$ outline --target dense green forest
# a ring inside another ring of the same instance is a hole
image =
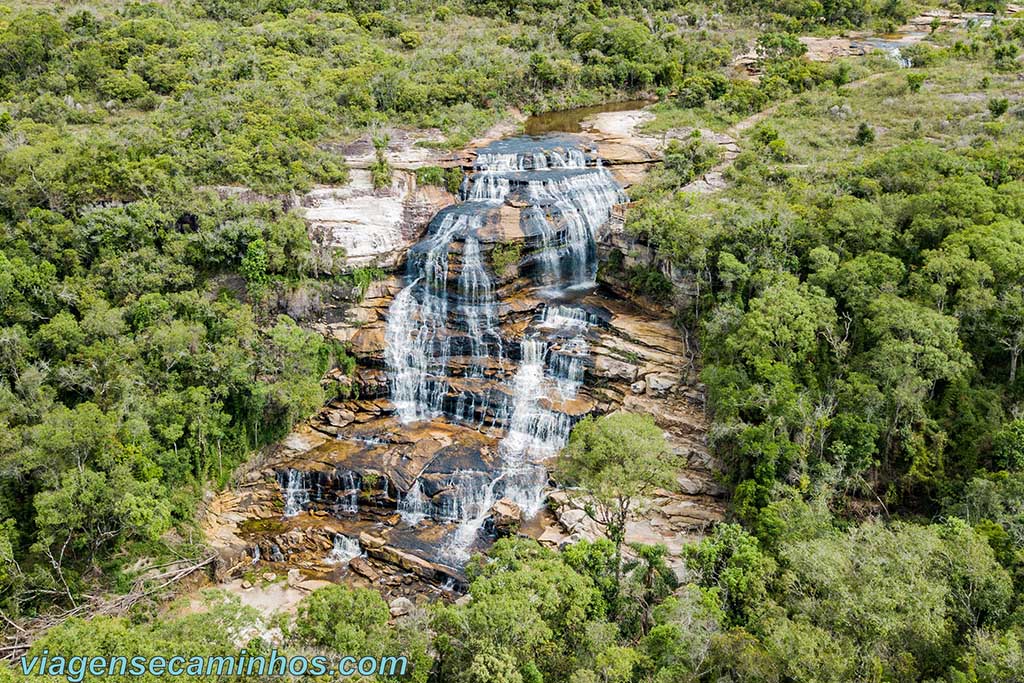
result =
[[[1024,682],[1024,101],[1020,99],[1024,19],[947,33],[909,52],[907,70],[879,57],[811,63],[796,37],[860,28],[889,31],[922,8],[905,1],[472,0],[391,2],[384,0],[182,0],[156,3],[9,3],[0,7],[0,604],[8,626],[130,586],[137,559],[203,556],[194,516],[204,490],[224,485],[238,465],[346,388],[320,380],[331,367],[351,374],[354,359],[283,313],[291,296],[330,291],[356,299],[368,275],[346,268],[344,254],[317,251],[286,198],[318,183],[343,184],[350,174],[338,144],[392,126],[435,129],[453,150],[506,116],[639,96],[659,96],[652,132],[687,125],[719,131],[775,105],[779,108],[743,133],[723,191],[699,196],[679,189],[721,161],[717,149],[699,136],[670,143],[663,164],[635,189],[627,229],[689,279],[684,295],[654,266],[625,273],[636,292],[676,307],[678,322],[699,336],[714,454],[722,460],[732,519],[686,550],[692,580],[679,585],[659,548],[582,542],[557,552],[522,539],[504,539],[469,566],[471,602],[436,606],[394,625],[378,593],[338,586],[312,593],[294,618],[267,625],[256,612],[213,592],[207,612],[184,615],[152,603],[125,615],[71,620],[47,632],[31,649],[96,654],[234,654],[239,635],[280,627],[281,648],[296,652],[405,654],[415,663],[412,680],[464,683],[791,682]],[[570,442],[562,475],[612,488],[623,465],[599,460],[599,441],[639,460],[661,447],[628,450],[649,425],[641,421],[586,421]],[[729,74],[730,60],[755,44],[763,74],[756,82]],[[262,201],[235,200],[225,186],[251,187]],[[1004,2],[962,2],[964,10],[1000,11]],[[0,680],[22,680],[14,669],[0,665]],[[271,647],[252,634],[251,653]]]

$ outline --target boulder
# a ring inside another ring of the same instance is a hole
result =
[[[648,375],[645,379],[647,386],[647,392],[649,395],[660,396],[670,391],[679,384],[680,377],[671,375],[658,373]]]
[[[364,532],[359,535],[359,545],[366,550],[374,550],[382,548],[386,543],[384,539],[378,536],[376,536],[367,532]]]
[[[392,617],[397,617],[404,616],[410,613],[415,607],[414,603],[409,598],[403,597],[398,597],[391,601],[389,605],[390,613]]]
[[[594,365],[594,373],[599,376],[610,379],[618,379],[633,382],[636,378],[638,369],[635,365],[604,355],[599,355],[595,358]]]
[[[334,410],[328,410],[324,412],[327,420],[332,426],[339,427],[343,427],[348,425],[355,421],[355,414],[353,411],[346,409],[338,409]]]
[[[299,569],[296,568],[288,569],[287,580],[288,585],[292,587],[296,586],[303,581],[303,577]]]
[[[569,509],[561,511],[558,518],[561,525],[566,531],[571,533],[577,529],[587,518],[586,512],[579,509]]]
[[[354,572],[366,578],[372,582],[376,582],[380,578],[380,574],[365,557],[355,557],[349,563],[349,569]]]
[[[507,498],[502,498],[493,505],[490,511],[491,519],[495,529],[496,534],[500,537],[514,535],[518,530],[522,521],[522,512],[519,506],[513,501]]]

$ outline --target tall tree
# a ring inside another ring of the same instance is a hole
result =
[[[565,484],[578,486],[586,514],[604,527],[605,532],[615,547],[616,584],[621,578],[621,547],[624,541],[627,522],[644,508],[648,496],[657,488],[671,486],[676,468],[676,459],[670,450],[663,433],[650,416],[619,412],[596,419],[588,417],[576,425],[556,467],[559,476]]]

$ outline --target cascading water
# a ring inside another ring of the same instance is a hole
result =
[[[402,518],[407,524],[414,525],[418,524],[429,516],[431,512],[431,506],[430,502],[423,493],[421,483],[417,480],[406,494],[402,497],[398,504],[398,510]]]
[[[355,472],[350,470],[343,473],[340,480],[339,491],[341,494],[341,499],[338,507],[340,512],[351,515],[358,513],[359,507],[359,502],[358,498],[361,484]]]
[[[478,377],[483,375],[484,368],[482,363],[490,359],[497,363],[501,364],[503,353],[501,336],[497,328],[497,313],[494,298],[492,281],[483,264],[480,252],[479,241],[475,235],[467,235],[464,244],[462,258],[462,268],[459,279],[460,311],[465,322],[474,364],[471,369],[471,374]],[[493,345],[494,349],[493,354],[488,355],[489,345]]]
[[[589,353],[589,344],[584,336],[578,336],[563,342],[558,350],[551,352],[550,373],[556,382],[562,399],[573,399],[582,385],[585,372],[585,360]]]
[[[557,228],[541,215],[539,222],[547,246],[557,249],[559,269],[549,274],[560,285],[575,285],[593,281],[596,274],[596,232],[610,217],[611,207],[625,199],[621,189],[606,170],[597,168],[584,173],[549,179],[530,180],[527,190],[529,200],[533,205],[546,206],[561,228]],[[560,271],[561,262],[566,262],[566,274]]]
[[[444,216],[437,229],[415,248],[410,255],[408,268],[413,275],[412,282],[396,296],[389,310],[385,339],[385,361],[388,369],[392,400],[400,419],[406,423],[439,416],[448,386],[445,376],[450,350],[448,326],[448,299],[447,284],[450,246],[454,238],[478,229],[483,216],[451,212]]]
[[[469,558],[469,549],[477,537],[479,531],[484,524],[491,508],[496,500],[495,488],[501,477],[493,479],[489,477],[483,480],[474,473],[455,472],[448,483],[451,493],[440,505],[438,516],[440,520],[457,524],[454,533],[448,536],[440,550],[441,557],[450,564],[457,565],[464,564]]]
[[[426,238],[409,252],[407,286],[396,295],[387,315],[385,360],[395,413],[403,423],[442,419],[500,436],[497,467],[489,471],[455,471],[429,499],[419,479],[398,499],[398,510],[404,522],[414,527],[428,520],[453,527],[439,548],[442,561],[455,567],[464,563],[496,499],[513,499],[528,517],[542,508],[547,475],[543,461],[558,452],[565,443],[575,418],[565,411],[564,402],[574,400],[582,385],[589,355],[588,333],[595,318],[580,306],[564,300],[563,293],[583,291],[596,277],[596,232],[609,219],[612,206],[627,199],[607,169],[570,139],[520,139],[501,141],[480,152],[461,189],[462,202],[441,212],[433,222]],[[501,326],[508,306],[496,298],[497,285],[485,262],[485,244],[494,243],[494,232],[486,232],[504,202],[521,208],[520,223],[528,252],[523,262],[543,288],[537,295],[552,299],[541,317],[525,327]]]
[[[307,476],[304,472],[294,469],[289,469],[287,473],[287,478],[284,493],[285,502],[284,509],[284,517],[293,517],[303,511],[310,501],[309,491],[309,487],[307,483]]]
[[[362,550],[357,540],[341,534],[336,534],[334,538],[333,547],[324,560],[326,564],[335,565],[341,565],[349,563],[351,560],[362,555]]]

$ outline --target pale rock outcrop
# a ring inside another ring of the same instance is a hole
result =
[[[417,186],[414,174],[395,170],[390,188],[375,189],[372,184],[370,171],[353,168],[349,184],[340,187],[324,186],[315,188],[300,198],[298,210],[306,221],[315,245],[322,249],[344,249],[346,268],[374,265],[392,269],[403,261],[407,250],[419,240],[433,216],[442,208],[455,202],[454,196],[434,186]]]

